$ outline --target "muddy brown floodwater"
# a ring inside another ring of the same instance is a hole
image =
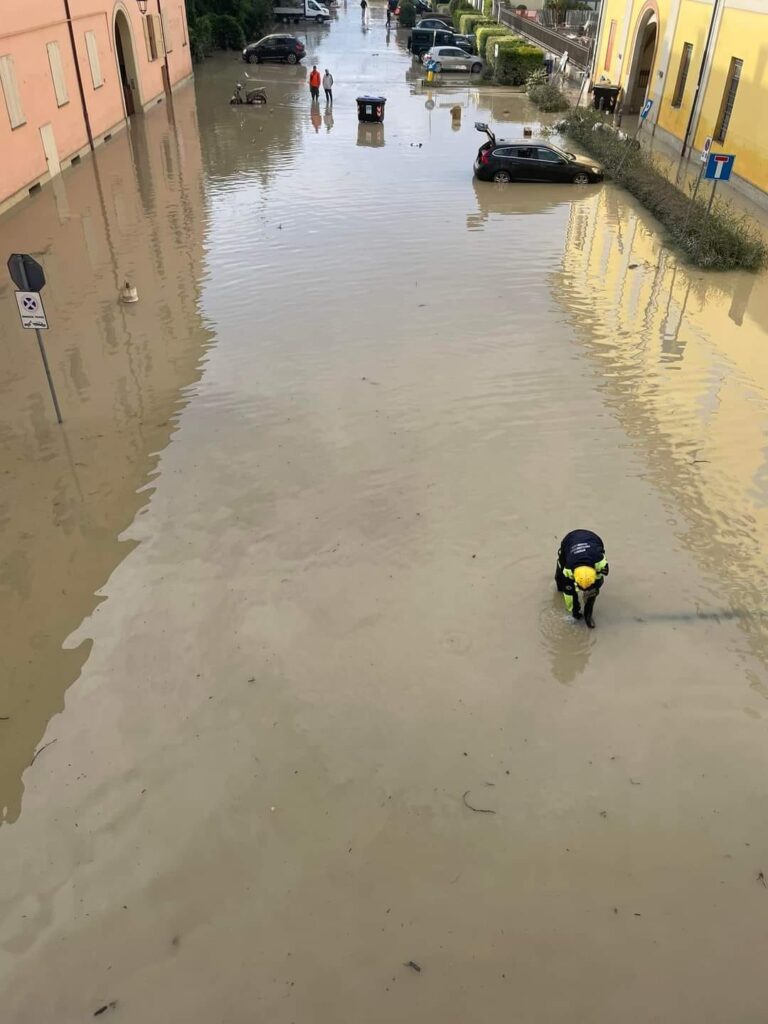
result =
[[[0,999],[7,1024],[73,1024],[100,1016],[133,1024],[474,1022],[744,1024],[764,1020],[768,850],[768,650],[764,601],[768,482],[768,278],[691,272],[663,247],[653,223],[618,189],[473,184],[474,119],[490,119],[511,137],[535,117],[523,97],[466,84],[422,92],[404,47],[375,5],[366,29],[354,4],[306,35],[309,54],[336,76],[334,111],[309,108],[306,68],[249,67],[270,93],[267,109],[232,108],[226,103],[243,63],[222,54],[199,68],[195,87],[176,94],[173,124],[160,107],[0,221],[0,251],[31,250],[46,264],[49,350],[66,423],[57,429],[33,342],[19,330],[10,283],[0,284],[0,613]],[[558,539],[573,526],[592,526],[605,537],[612,569],[592,633],[567,621],[550,582]],[[357,126],[354,97],[376,90],[388,97],[384,129]],[[136,306],[116,301],[126,277],[139,289]],[[458,131],[448,108],[463,105]]]

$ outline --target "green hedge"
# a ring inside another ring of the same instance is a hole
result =
[[[494,63],[495,79],[499,84],[512,85],[523,85],[531,74],[542,67],[544,59],[544,52],[540,48],[526,44],[515,38],[509,39],[499,40],[499,54]]]
[[[454,21],[456,20],[456,16],[462,11],[473,12],[477,10],[466,0],[450,0],[449,5],[449,12],[454,17]]]
[[[483,12],[486,16],[491,17],[493,12],[493,0],[483,0]]]
[[[766,240],[749,217],[736,213],[725,203],[715,202],[708,218],[706,212],[708,197],[707,190],[702,189],[692,208],[690,196],[671,182],[655,164],[652,157],[642,149],[633,147],[609,130],[594,131],[595,124],[604,123],[600,112],[579,108],[570,111],[558,129],[563,130],[588,153],[602,163],[606,173],[633,194],[660,222],[669,238],[694,265],[711,269],[726,270],[737,268],[759,270],[768,265],[768,247]]]
[[[458,16],[458,31],[462,34],[469,35],[476,31],[478,26],[492,24],[486,17],[477,11],[470,12],[461,12]],[[453,21],[456,22],[456,17]]]
[[[491,67],[494,65],[494,48],[490,41],[500,41],[500,38],[511,39],[516,39],[505,26],[494,24],[496,25],[483,26],[476,34],[476,46],[478,53],[482,55]]]
[[[416,10],[412,0],[402,0],[400,7],[400,12],[398,20],[400,28],[413,28],[416,24]]]

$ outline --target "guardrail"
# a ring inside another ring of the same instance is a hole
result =
[[[590,48],[575,41],[555,30],[547,28],[528,18],[520,16],[509,10],[503,8],[499,5],[495,5],[497,18],[500,24],[505,25],[517,33],[541,45],[549,51],[559,54],[568,53],[569,60],[580,68],[585,70],[589,67],[590,55]]]

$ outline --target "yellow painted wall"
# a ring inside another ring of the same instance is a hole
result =
[[[714,133],[732,56],[741,58],[744,62],[739,88],[725,142],[712,144],[714,149],[738,155],[734,172],[763,190],[768,191],[768,32],[768,12],[761,14],[747,11],[725,8],[719,32],[714,60],[694,144],[700,149],[706,136]]]
[[[725,143],[714,143],[714,149],[737,154],[735,174],[768,193],[768,13],[768,12],[768,2],[763,10],[753,11],[725,7],[713,49],[713,62],[706,86],[701,112],[692,142],[700,150],[706,137],[714,134],[732,56],[744,60],[740,84]],[[688,124],[713,9],[712,4],[693,0],[681,0],[668,67],[657,112],[659,126],[681,140]],[[597,53],[595,80],[605,73],[613,83],[626,87],[631,68],[637,25],[645,0],[605,0],[605,12]],[[660,18],[659,37],[651,80],[653,89],[673,11],[673,0],[657,0]],[[683,47],[686,42],[694,44],[682,105],[673,109],[672,103]],[[604,69],[612,19],[618,22],[610,67]]]
[[[673,44],[670,55],[670,61],[658,114],[658,125],[681,140],[685,132],[691,112],[712,13],[712,7],[692,0],[682,0]],[[678,108],[673,108],[672,104],[683,48],[685,42],[694,44],[682,105]],[[665,6],[660,8],[663,20],[665,18]],[[666,22],[662,27],[662,33],[666,31]]]

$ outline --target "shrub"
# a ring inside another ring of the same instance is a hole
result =
[[[564,92],[555,84],[549,81],[545,70],[542,69],[531,74],[526,83],[526,90],[532,102],[543,111],[548,112],[564,111],[570,107],[570,102]]]
[[[495,24],[483,25],[476,30],[476,38],[475,43],[477,52],[487,60],[489,51],[488,40],[493,38],[498,41],[498,37],[515,38],[505,26]],[[490,49],[490,62],[493,63],[493,46]]]
[[[563,111],[570,108],[570,102],[565,94],[555,85],[551,83],[545,83],[528,88],[528,95],[532,102],[544,112],[554,112]]]
[[[456,15],[462,11],[462,10],[475,12],[475,8],[466,0],[449,0],[449,12],[455,19]]]
[[[492,24],[483,14],[476,11],[470,12],[461,12],[458,16],[458,31],[462,34],[468,35],[476,32],[478,26]]]
[[[487,17],[491,17],[493,13],[493,0],[483,0],[483,14]]]
[[[212,21],[212,34],[214,45],[221,49],[242,49],[245,44],[245,37],[243,29],[239,22],[232,15],[220,14],[210,16]]]
[[[412,0],[404,0],[400,5],[399,25],[404,28],[413,28],[416,24],[416,11]]]
[[[669,238],[692,263],[705,268],[724,270],[739,268],[757,271],[768,264],[768,244],[749,217],[734,213],[727,204],[715,202],[708,219],[706,213],[708,197],[697,198],[692,207],[690,197],[670,181],[645,152],[620,139],[614,132],[594,130],[596,124],[605,122],[599,112],[578,108],[566,115],[562,126],[566,133],[603,164],[606,172],[635,196],[661,223]]]
[[[504,39],[499,41],[499,53],[495,61],[495,75],[497,83],[511,85],[523,85],[532,73],[543,66],[544,54],[542,50],[537,47],[522,43],[517,39],[508,40]]]

